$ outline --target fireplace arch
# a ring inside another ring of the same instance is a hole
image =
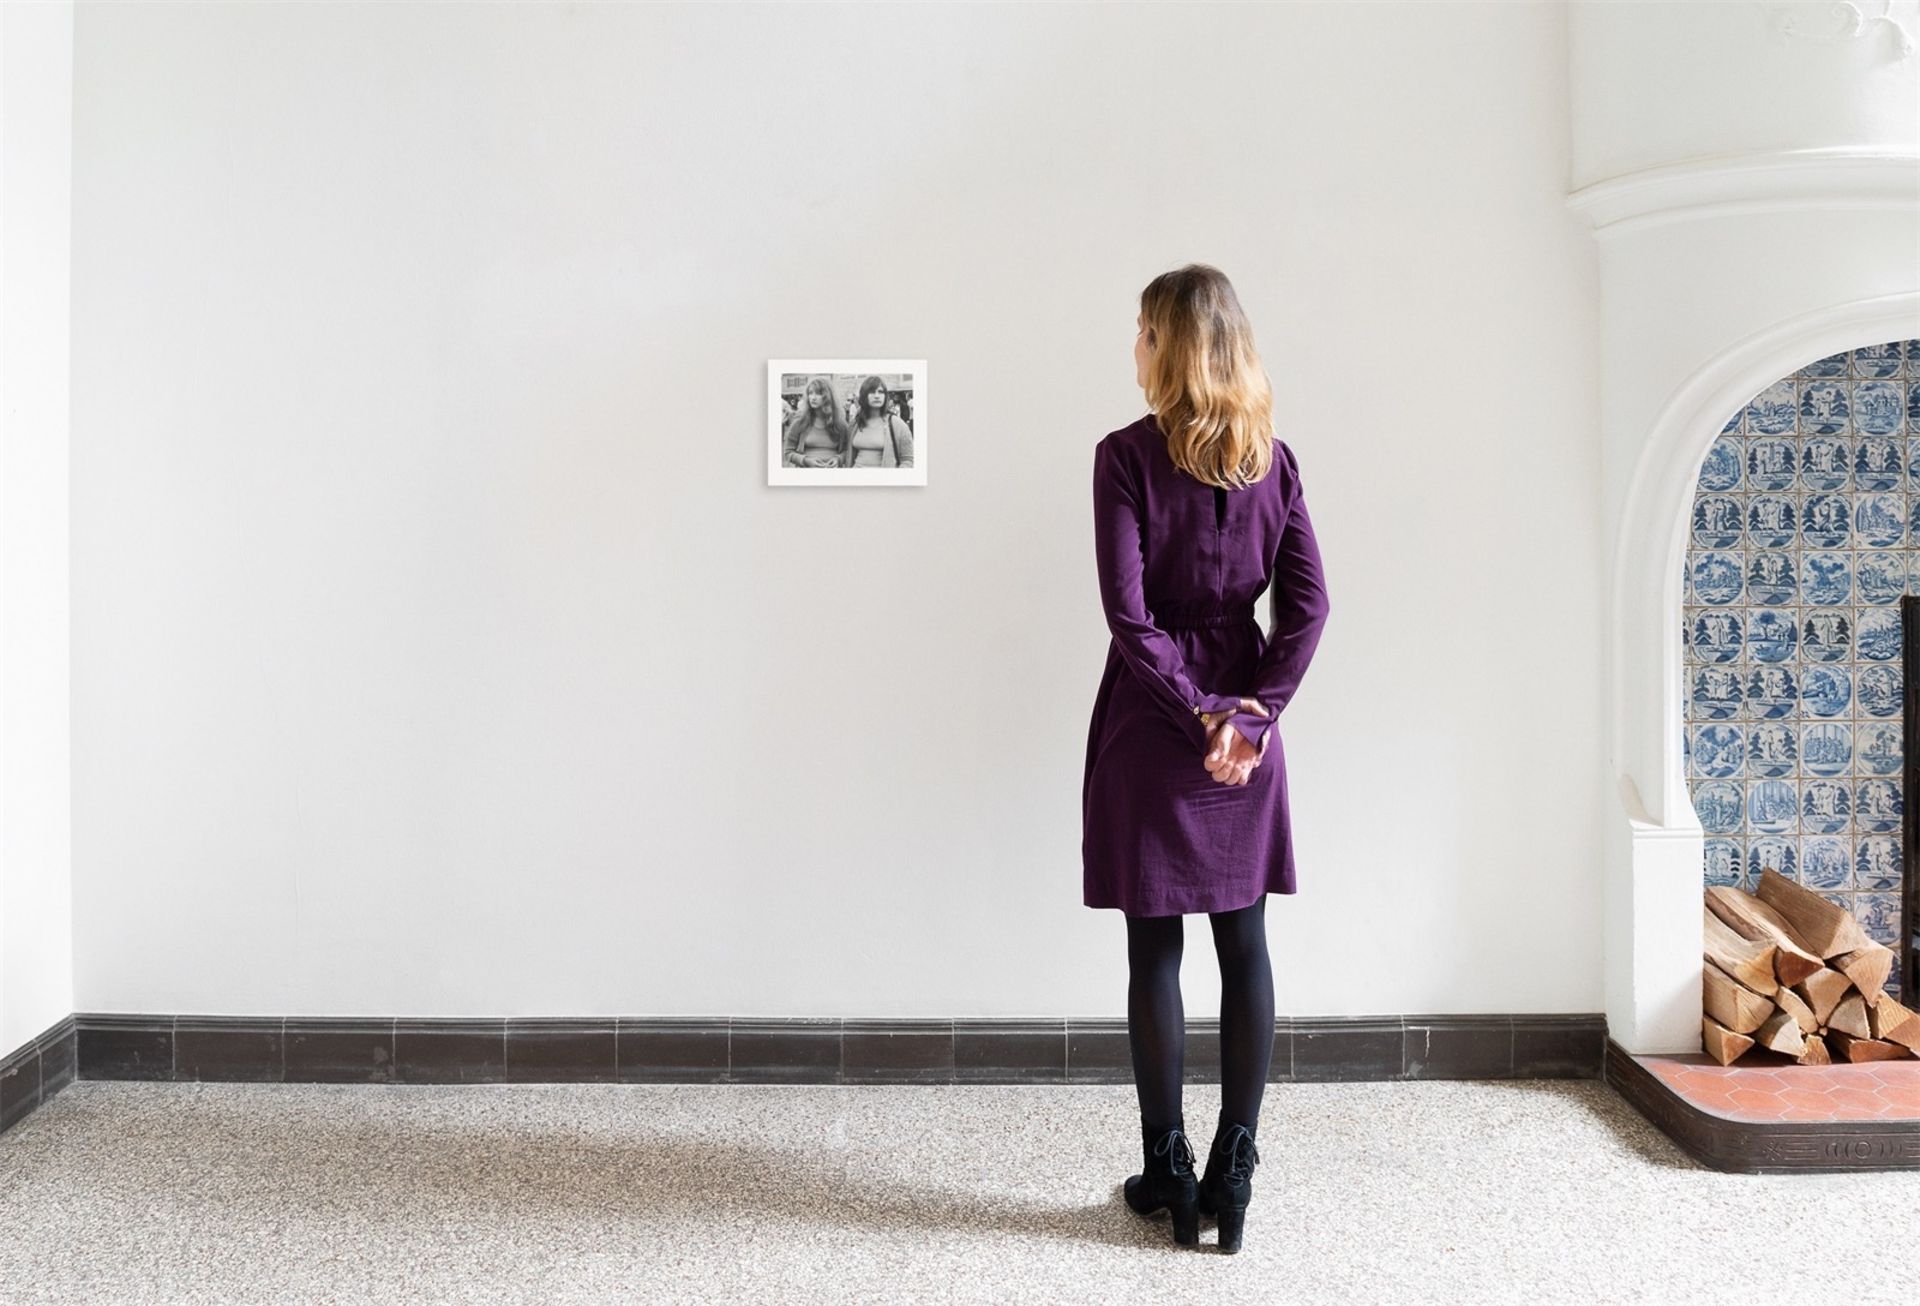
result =
[[[1699,1038],[1701,875],[1705,836],[1689,796],[1683,749],[1686,683],[1682,638],[1682,581],[1694,496],[1703,459],[1731,416],[1773,382],[1829,355],[1912,336],[1920,319],[1920,292],[1905,291],[1826,306],[1781,321],[1729,344],[1686,376],[1658,407],[1630,473],[1616,522],[1608,588],[1608,733],[1618,808],[1606,857],[1607,1007],[1613,1036],[1631,1051],[1697,1051]]]

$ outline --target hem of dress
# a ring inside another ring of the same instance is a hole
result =
[[[1105,898],[1099,901],[1083,896],[1083,905],[1089,909],[1102,910],[1118,910],[1127,915],[1139,917],[1154,917],[1196,914],[1205,914],[1241,910],[1252,905],[1268,895],[1295,896],[1298,892],[1297,885],[1289,887],[1270,887],[1265,889],[1253,900],[1238,907],[1212,907],[1191,905],[1168,909],[1162,904],[1160,910],[1144,911],[1119,901]]]

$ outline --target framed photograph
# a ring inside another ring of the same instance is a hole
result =
[[[768,485],[927,485],[927,365],[925,359],[773,359],[768,362]]]

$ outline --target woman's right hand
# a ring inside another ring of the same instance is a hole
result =
[[[1256,751],[1241,732],[1227,723],[1234,712],[1224,711],[1202,714],[1203,722],[1211,738],[1211,745],[1203,761],[1210,775],[1222,784],[1243,785],[1249,782],[1252,771],[1261,764],[1271,731],[1263,738],[1261,747]],[[1268,715],[1265,705],[1252,698],[1241,698],[1238,711],[1264,717]]]

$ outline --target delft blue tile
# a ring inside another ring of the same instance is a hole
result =
[[[1821,378],[1803,378],[1798,385],[1799,420],[1801,433],[1806,436],[1827,436],[1844,434],[1851,431],[1850,383],[1847,379]]]
[[[1790,377],[1775,382],[1755,396],[1746,407],[1745,427],[1750,436],[1785,436],[1797,433],[1798,410],[1796,381]]]
[[[1902,351],[1899,341],[1860,347],[1845,354],[1851,364],[1850,370],[1855,377],[1884,377],[1896,375],[1900,369]],[[1819,366],[1824,366],[1827,360],[1823,360]]]
[[[1854,910],[1855,917],[1869,936],[1887,946],[1895,946],[1898,938],[1899,918],[1899,896],[1894,893],[1869,892],[1856,895]]]
[[[1729,421],[1726,432],[1715,440],[1705,456],[1697,484],[1699,490],[1706,492],[1726,492],[1739,487],[1744,479],[1745,453],[1743,442],[1733,432],[1738,428],[1742,414],[1737,412]]]
[[[1899,890],[1902,882],[1901,860],[1899,840],[1887,835],[1874,834],[1860,837],[1857,844],[1853,876],[1855,885],[1862,890]]]
[[[1781,836],[1766,836],[1749,840],[1746,862],[1749,883],[1757,882],[1760,868],[1770,868],[1790,879],[1799,880],[1799,855],[1797,838]]]
[[[1798,773],[1797,727],[1792,722],[1759,722],[1748,729],[1744,774],[1753,778],[1783,778]]]
[[[1809,888],[1819,890],[1837,890],[1851,887],[1851,849],[1849,839],[1837,836],[1814,836],[1801,839],[1800,882]]]
[[[1695,789],[1693,796],[1696,813],[1706,832],[1713,834],[1737,834],[1745,827],[1745,796],[1743,786],[1737,782],[1729,780],[1706,781]]]
[[[1903,433],[1905,411],[1905,385],[1898,379],[1877,379],[1855,382],[1851,398],[1855,430],[1864,436],[1891,436]]]
[[[1906,536],[1908,512],[1907,496],[1899,492],[1889,490],[1855,495],[1853,499],[1853,516],[1854,538],[1857,545],[1872,549],[1892,548],[1902,543]]]
[[[1799,543],[1803,549],[1840,549],[1848,546],[1852,533],[1853,501],[1849,495],[1827,492],[1808,495],[1800,506],[1800,522]]]
[[[1781,663],[1793,659],[1799,642],[1795,617],[1791,609],[1761,608],[1750,612],[1747,617],[1747,652],[1749,661],[1763,663]]]
[[[1851,609],[1801,609],[1799,645],[1800,653],[1804,660],[1826,662],[1841,661],[1851,657],[1853,638],[1853,619]]]
[[[1793,715],[1798,703],[1798,684],[1794,669],[1782,664],[1760,664],[1749,669],[1744,690],[1744,709],[1747,717],[1754,721],[1775,720]]]
[[[1696,663],[1727,663],[1739,661],[1745,632],[1745,624],[1740,612],[1708,608],[1692,608],[1688,620],[1688,657]],[[1791,649],[1794,639],[1793,623],[1790,618],[1786,624],[1786,648]]]
[[[1851,486],[1852,444],[1847,438],[1837,435],[1812,435],[1802,440],[1799,451],[1799,485],[1810,491],[1835,491]]]
[[[1861,780],[1856,783],[1855,828],[1864,833],[1898,833],[1903,819],[1903,799],[1901,785],[1897,780],[1878,778]]]
[[[1744,556],[1739,550],[1707,550],[1697,553],[1691,569],[1691,589],[1698,601],[1704,604],[1719,606],[1733,604],[1741,599],[1744,588]]]
[[[1857,713],[1864,716],[1885,718],[1897,715],[1902,711],[1903,695],[1902,672],[1899,663],[1870,665],[1862,668],[1858,674],[1859,689]]]
[[[1835,550],[1812,550],[1801,553],[1799,588],[1803,602],[1810,605],[1831,607],[1846,603],[1852,595],[1851,560],[1847,553]]]
[[[1842,664],[1813,664],[1803,670],[1800,683],[1800,704],[1805,717],[1832,718],[1849,714],[1853,698],[1852,679],[1848,668]]]
[[[1691,702],[1693,719],[1704,721],[1733,719],[1741,715],[1744,693],[1740,668],[1736,665],[1709,665],[1694,669],[1692,677]]]
[[[1867,553],[1856,559],[1854,570],[1857,598],[1864,603],[1893,605],[1905,593],[1909,582],[1909,560],[1898,551]]]
[[[1722,885],[1744,888],[1743,857],[1739,839],[1712,837],[1705,840],[1705,885]]]
[[[1800,499],[1790,494],[1767,493],[1753,495],[1748,499],[1745,536],[1748,547],[1782,549],[1795,544],[1799,536]]]
[[[1853,763],[1853,726],[1844,720],[1802,724],[1800,750],[1803,773],[1810,776],[1832,777],[1848,772]]]
[[[1857,881],[1881,883],[1903,824],[1900,721],[1904,708],[1897,601],[1920,588],[1920,514],[1907,493],[1920,487],[1920,385],[1920,340],[1834,355],[1766,388],[1730,419],[1703,461],[1689,524],[1691,538],[1682,579],[1687,697],[1682,743],[1695,804],[1710,837],[1704,874],[1716,883],[1752,877],[1757,865],[1775,863],[1789,876],[1805,871],[1851,901]],[[1712,669],[1739,671],[1737,683]]]
[[[1859,439],[1855,447],[1854,486],[1861,491],[1892,491],[1902,489],[1904,482],[1904,452],[1900,438],[1892,435],[1871,435]]]
[[[1903,747],[1899,727],[1885,722],[1860,722],[1857,733],[1857,753],[1861,764],[1859,774],[1888,776],[1900,773],[1903,765]]]
[[[1738,725],[1709,724],[1689,728],[1687,735],[1688,743],[1687,752],[1693,774],[1723,778],[1739,775],[1744,767],[1746,746],[1744,734]]]
[[[1833,779],[1808,780],[1802,787],[1800,827],[1803,834],[1839,834],[1850,829],[1852,818],[1852,792],[1849,782]]]
[[[1714,549],[1734,548],[1741,544],[1744,532],[1744,515],[1740,501],[1728,494],[1710,494],[1696,497],[1692,520],[1692,542],[1696,547]]]
[[[1753,604],[1780,605],[1792,603],[1796,597],[1798,580],[1796,559],[1791,552],[1777,549],[1752,549],[1747,552],[1745,587],[1746,601]]]
[[[1748,786],[1746,797],[1746,827],[1756,833],[1785,833],[1797,827],[1799,802],[1797,781],[1782,779],[1759,780]]]

